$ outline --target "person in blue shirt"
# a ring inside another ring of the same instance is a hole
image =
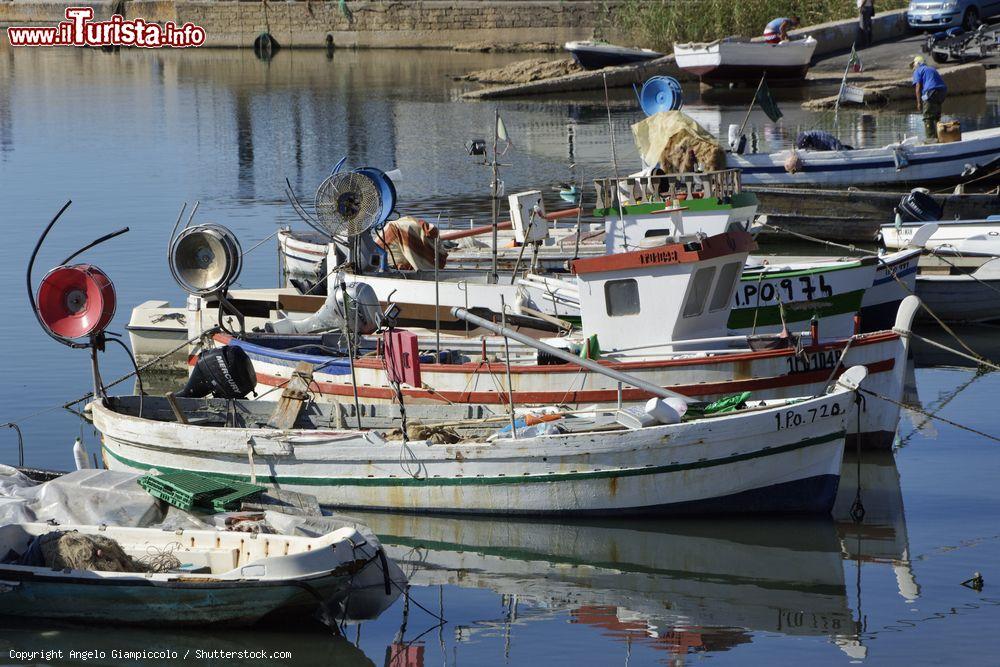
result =
[[[793,29],[799,26],[800,20],[798,16],[794,15],[788,18],[775,18],[766,25],[763,35],[765,42],[775,44],[789,39],[787,33],[788,29]]]
[[[942,114],[942,106],[947,92],[947,88],[942,78],[936,69],[926,64],[924,56],[915,56],[910,64],[913,71],[913,82],[918,111],[922,111],[926,139],[930,142],[937,141],[937,124]]]

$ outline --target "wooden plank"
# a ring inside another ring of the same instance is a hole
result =
[[[300,362],[296,367],[290,380],[285,387],[278,403],[267,424],[270,427],[282,430],[287,430],[293,428],[303,407],[309,399],[309,386],[312,381],[314,366],[307,362]]]
[[[172,411],[177,422],[181,424],[188,424],[188,421],[184,413],[180,407],[173,393],[171,392],[166,394],[166,399]]]

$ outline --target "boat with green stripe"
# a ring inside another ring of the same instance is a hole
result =
[[[644,427],[612,410],[564,413],[548,408],[543,430],[503,432],[510,419],[501,415],[469,419],[470,406],[413,406],[412,421],[435,414],[441,427],[421,422],[435,437],[407,440],[391,427],[401,425],[400,414],[389,406],[362,406],[361,416],[344,414],[345,406],[312,404],[302,410],[294,429],[281,430],[265,427],[275,405],[267,401],[236,401],[233,413],[224,401],[213,399],[176,399],[188,422],[179,424],[165,398],[115,397],[91,404],[94,424],[103,435],[104,460],[111,470],[181,470],[248,480],[316,495],[322,504],[337,507],[423,512],[535,515],[670,514],[749,512],[829,512],[836,494],[846,429],[856,420],[853,390],[868,371],[859,366],[848,371],[829,392],[815,398],[745,403],[730,413]]]
[[[861,308],[866,290],[872,288],[880,260],[875,257],[802,263],[783,263],[780,257],[772,257],[767,264],[749,262],[743,271],[733,297],[728,326],[732,332],[744,334],[777,333],[788,327],[806,324],[814,317],[822,321],[822,331],[825,336],[849,336],[855,333],[855,316]]]

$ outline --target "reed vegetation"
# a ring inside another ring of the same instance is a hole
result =
[[[606,13],[608,23],[601,32],[609,39],[613,36],[633,44],[665,52],[670,51],[674,42],[709,41],[732,35],[753,36],[762,34],[764,26],[773,18],[799,15],[803,26],[858,16],[855,0],[626,0]],[[876,0],[876,8],[878,12],[905,7],[908,0]]]

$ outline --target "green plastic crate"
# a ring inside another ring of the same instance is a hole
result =
[[[147,475],[139,479],[139,484],[151,495],[185,511],[192,511],[197,506],[206,506],[211,507],[211,501],[215,498],[232,493],[234,489],[225,482],[194,473],[180,471],[162,474],[157,476]]]
[[[266,487],[252,484],[227,480],[225,483],[232,488],[232,492],[212,499],[211,506],[214,511],[219,512],[238,510],[243,501],[255,498],[265,491]]]
[[[185,511],[199,511],[209,513],[222,512],[239,508],[242,501],[256,496],[265,491],[266,487],[237,481],[218,479],[214,477],[190,472],[178,471],[155,476],[147,475],[139,479],[139,484],[151,495]]]

